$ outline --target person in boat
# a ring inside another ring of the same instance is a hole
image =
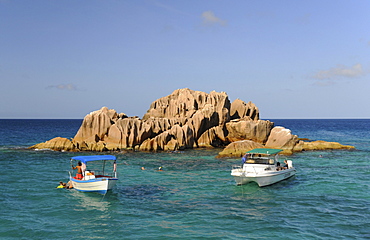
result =
[[[158,170],[159,171],[163,171],[163,167],[159,167]]]
[[[283,169],[280,164],[280,162],[277,162],[276,165],[276,170],[279,171]]]
[[[247,152],[242,158],[242,164],[244,164],[248,158],[249,154]]]
[[[72,164],[72,169],[77,169],[76,179],[81,179],[83,178],[82,171],[82,165],[81,161],[79,161],[77,166],[75,168]]]
[[[283,169],[288,169],[289,168],[287,160],[284,160],[284,164]]]

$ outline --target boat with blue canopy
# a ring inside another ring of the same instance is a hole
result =
[[[118,179],[117,174],[117,161],[115,156],[111,155],[92,155],[90,156],[76,156],[71,158],[71,166],[73,170],[69,172],[70,178],[73,188],[79,191],[86,192],[97,192],[103,194],[112,189],[115,185]]]
[[[291,177],[295,175],[296,171],[291,160],[284,159],[284,165],[280,166],[279,157],[278,153],[282,151],[281,149],[259,148],[248,151],[243,157],[242,160],[242,165],[233,166],[231,173],[235,180],[237,185],[242,185],[251,182],[255,182],[261,187],[271,185]]]

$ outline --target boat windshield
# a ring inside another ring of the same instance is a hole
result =
[[[247,158],[246,163],[249,164],[261,164],[274,165],[275,163],[274,159],[270,157],[257,155],[253,154]]]

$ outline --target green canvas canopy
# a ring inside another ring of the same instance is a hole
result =
[[[256,154],[262,154],[271,155],[276,154],[284,150],[280,149],[276,149],[264,148],[257,148],[252,150],[251,150],[245,153]]]

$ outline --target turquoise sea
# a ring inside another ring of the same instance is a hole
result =
[[[1,119],[0,124],[0,167],[2,175],[0,179],[0,239],[370,239],[370,119],[342,120],[292,120],[274,119],[275,125],[291,129],[293,134],[305,139],[333,141],[355,146],[356,150],[317,151],[303,152],[289,156],[297,170],[297,175],[293,178],[271,186],[260,188],[255,184],[236,186],[230,172],[232,165],[240,163],[240,159],[218,159],[214,158],[221,149],[208,150],[204,149],[172,153],[150,153],[132,152],[110,153],[116,155],[119,161],[118,170],[120,179],[114,190],[105,195],[78,192],[74,190],[56,189],[58,182],[68,180],[69,161],[71,156],[97,154],[26,150],[28,146],[45,141],[57,136],[73,138],[83,120],[15,120]],[[155,171],[160,165],[165,169],[161,172]],[[140,170],[143,165],[147,170]]]

